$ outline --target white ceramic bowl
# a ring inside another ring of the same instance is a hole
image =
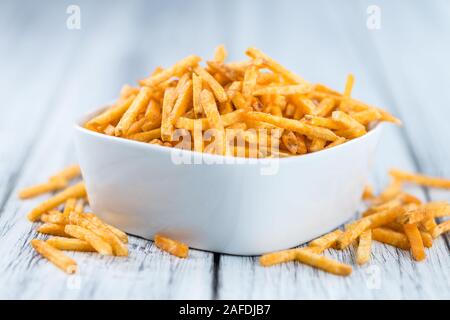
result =
[[[109,136],[87,130],[79,125],[101,111],[97,111],[83,118],[76,126],[76,142],[79,161],[86,184],[92,210],[106,221],[132,234],[151,239],[157,232],[187,243],[190,247],[224,253],[244,255],[255,255],[296,246],[321,235],[341,225],[355,214],[369,171],[382,126],[378,126],[363,136],[333,148],[301,156],[277,159],[252,159],[253,163],[215,164],[204,163],[221,160],[236,161],[237,158],[203,154],[203,164],[176,164],[173,160],[173,149]],[[178,156],[199,156],[199,153],[178,150]]]

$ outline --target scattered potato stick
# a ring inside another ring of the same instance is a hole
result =
[[[158,234],[157,233],[154,237],[155,245],[162,250],[180,258],[185,258],[188,256],[188,252],[189,250],[188,246],[181,242],[171,239],[168,238]]]
[[[404,234],[385,228],[376,228],[372,229],[372,239],[404,250],[408,250],[410,249],[410,245],[408,239]]]
[[[359,265],[362,265],[366,263],[370,260],[372,241],[372,231],[370,230],[366,230],[361,234],[359,238],[359,242],[357,250],[357,256],[356,260]]]
[[[290,250],[285,250],[271,253],[263,255],[260,257],[259,261],[261,265],[266,267],[271,266],[277,264],[294,261],[296,258],[296,253],[299,249],[288,249]]]
[[[362,216],[365,217],[369,216],[375,213],[387,210],[402,205],[403,203],[400,197],[399,197],[392,199],[381,204],[372,206],[362,213]]]
[[[450,231],[450,220],[448,220],[446,221],[441,223],[436,226],[431,232],[432,237],[435,238],[446,232]]]
[[[421,222],[421,226],[422,226],[424,230],[428,231],[426,232],[431,232],[437,225],[437,224],[434,218],[428,218],[430,219],[425,219]]]
[[[345,276],[350,275],[352,271],[352,267],[349,265],[341,263],[335,260],[331,259],[319,254],[317,254],[311,251],[307,250],[298,249],[296,252],[296,260],[300,262],[320,269],[333,274]]]
[[[50,213],[46,213],[42,215],[41,216],[41,221],[47,223],[58,224],[65,225],[67,222],[67,220],[65,216],[61,212],[54,210],[52,210],[48,212]]]
[[[80,176],[81,174],[81,170],[79,166],[79,165],[74,164],[65,168],[54,175],[50,177],[50,181],[51,180],[57,179],[56,180],[62,179],[67,180],[71,180]]]
[[[97,226],[109,228],[108,229],[112,232],[124,243],[128,243],[128,237],[126,233],[119,229],[115,227],[104,222],[95,215],[91,213],[85,213],[84,216],[87,219]]]
[[[70,251],[92,252],[96,250],[87,242],[86,241],[74,238],[58,237],[53,237],[48,239],[46,243],[59,250]]]
[[[353,224],[344,232],[336,239],[336,247],[341,250],[343,250],[344,249],[360,236],[364,231],[370,227],[371,223],[372,222],[368,219],[364,219],[364,218]]]
[[[120,119],[123,115],[129,108],[136,96],[135,95],[131,95],[124,100],[119,102],[115,105],[109,108],[105,111],[99,115],[88,121],[85,125],[86,128],[93,128],[105,126],[114,122]]]
[[[225,91],[221,85],[205,70],[202,67],[198,66],[194,68],[195,73],[196,73],[206,82],[207,82],[213,92],[215,97],[216,97],[219,102],[225,102],[229,99]]]
[[[74,211],[76,207],[77,203],[77,199],[75,198],[70,198],[65,202],[63,214],[65,220],[67,220],[69,216],[70,212]]]
[[[420,232],[422,238],[423,244],[426,248],[431,248],[433,243],[433,239],[431,235],[427,232],[421,231]],[[400,233],[405,233],[404,230],[404,225],[401,224],[397,222],[392,222],[384,226],[387,228],[393,230]]]
[[[389,172],[390,175],[395,178],[405,182],[436,188],[450,189],[450,180],[448,179],[433,177],[420,174],[411,173],[397,169],[391,169]]]
[[[29,187],[22,189],[19,193],[20,200],[21,199],[27,199],[35,197],[42,194],[55,191],[60,190],[66,187],[67,185],[67,180],[63,179],[54,179],[47,182]]]
[[[371,222],[370,227],[371,228],[375,228],[383,226],[387,224],[396,220],[399,216],[403,215],[406,211],[406,209],[402,206],[395,206],[397,207],[390,208],[373,214],[363,219],[367,219]]]
[[[398,196],[400,194],[402,187],[402,183],[400,180],[396,179],[392,179],[389,185],[383,191],[379,196],[374,199],[373,198],[373,203],[378,204],[391,200]]]
[[[85,228],[81,227],[77,225],[71,225],[69,224],[65,226],[65,232],[71,236],[78,239],[83,240],[87,242],[99,253],[103,255],[113,255],[113,251],[111,245],[93,232]]]
[[[61,269],[65,272],[69,274],[74,274],[77,270],[77,265],[75,261],[69,257],[59,250],[55,248],[43,241],[35,239],[34,238],[31,242],[33,247],[38,253],[51,262],[56,266]]]
[[[338,237],[342,235],[343,231],[339,229],[337,229],[332,232],[328,233],[323,236],[311,241],[309,244],[310,247],[320,247],[324,249],[324,250],[334,246]]]
[[[404,224],[404,231],[409,241],[411,247],[411,251],[413,256],[416,261],[420,261],[425,260],[426,256],[422,239],[422,237],[418,229],[416,224],[412,223],[414,224]]]
[[[64,225],[60,224],[44,223],[44,224],[40,226],[37,230],[39,232],[45,234],[53,235],[54,236],[68,237],[71,235],[69,235],[65,232],[65,228]]]
[[[402,216],[401,216],[397,219],[399,223],[404,224],[413,224],[418,223],[426,219],[429,219],[434,217],[434,211],[429,209],[426,204],[425,204],[407,212]]]
[[[194,67],[202,60],[199,56],[191,55],[179,61],[171,67],[161,71],[155,74],[144,80],[140,81],[141,85],[149,86],[153,87],[160,84],[165,81],[181,73],[190,67]]]
[[[32,210],[28,215],[28,219],[31,221],[35,221],[40,218],[42,214],[58,206],[63,203],[70,198],[78,198],[86,196],[86,191],[85,187],[84,182],[80,182],[62,191],[51,198],[45,201]]]
[[[127,134],[129,129],[135,120],[138,114],[145,109],[149,102],[151,97],[151,89],[148,87],[142,87],[130,106],[124,114],[115,128],[115,136],[122,136]]]

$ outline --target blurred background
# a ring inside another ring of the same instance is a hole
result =
[[[354,96],[367,102],[388,109],[403,120],[405,125],[400,134],[409,145],[415,145],[427,168],[436,168],[450,176],[450,165],[448,169],[440,165],[450,159],[450,153],[444,148],[429,149],[429,141],[436,141],[434,145],[442,145],[450,135],[447,117],[450,98],[450,40],[450,2],[443,0],[422,1],[418,0],[302,1],[247,0],[235,1],[194,0],[152,1],[122,1],[0,0],[0,89],[1,93],[0,116],[0,154],[4,161],[22,161],[24,156],[13,151],[17,145],[30,149],[44,132],[49,136],[61,135],[62,128],[69,129],[74,120],[86,111],[94,109],[116,97],[122,85],[145,77],[157,66],[167,67],[186,55],[197,54],[206,59],[211,58],[216,44],[225,44],[232,60],[245,59],[244,50],[250,46],[256,46],[309,81],[323,83],[342,91],[347,73],[352,72],[356,78]],[[60,123],[57,129],[48,128],[55,123]]]

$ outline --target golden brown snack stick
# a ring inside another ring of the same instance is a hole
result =
[[[82,199],[78,199],[78,200],[75,207],[73,211],[77,212],[78,213],[82,213],[84,210],[85,203],[85,199],[81,198]]]
[[[382,116],[381,117],[381,113],[375,108],[371,108],[366,110],[358,112],[352,114],[351,117],[360,123],[364,125],[367,125],[374,121],[380,120]]]
[[[353,74],[349,74],[347,77],[347,81],[346,82],[344,91],[343,95],[345,98],[349,98],[351,97],[351,93],[354,83],[354,78]]]
[[[336,239],[336,247],[341,250],[344,249],[360,236],[364,231],[370,227],[371,223],[371,221],[367,219],[364,218],[357,221],[353,224],[344,232]]]
[[[372,202],[375,204],[380,204],[384,202],[386,202],[393,199],[399,195],[401,193],[402,189],[402,183],[400,180],[396,179],[392,179],[390,183],[382,192],[378,197],[374,198]]]
[[[194,72],[198,75],[206,82],[207,82],[212,91],[219,102],[225,102],[229,99],[224,89],[214,78],[214,77],[209,74],[206,70],[199,66],[194,67]]]
[[[84,217],[89,220],[93,223],[98,226],[103,226],[107,228],[112,232],[124,243],[128,243],[128,237],[126,233],[119,229],[111,225],[104,222],[100,219],[94,214],[90,213],[86,213],[85,212]]]
[[[271,253],[263,255],[260,257],[259,261],[261,265],[266,267],[271,266],[277,264],[294,261],[296,258],[296,254],[298,250],[299,249],[288,249],[290,250],[285,250]]]
[[[38,227],[37,231],[41,233],[46,234],[57,236],[66,237],[71,237],[65,231],[65,226],[61,224],[44,223],[39,227]]]
[[[173,126],[178,118],[187,111],[188,106],[190,102],[192,99],[192,82],[191,80],[187,80],[186,82],[180,90],[180,93],[169,115],[169,120],[168,120],[172,125]]]
[[[161,71],[153,75],[146,79],[140,81],[141,85],[150,86],[156,86],[169,79],[184,72],[187,69],[196,65],[202,60],[199,56],[191,55],[179,61],[171,67]]]
[[[214,61],[223,63],[225,60],[228,54],[226,50],[224,45],[222,44],[218,46],[217,46],[214,53]]]
[[[416,261],[421,261],[425,259],[426,257],[424,246],[422,239],[422,237],[418,229],[416,224],[405,224],[403,225],[404,229],[404,232],[408,239],[411,247],[411,251],[413,256]]]
[[[77,266],[76,261],[67,256],[61,251],[55,248],[43,241],[35,239],[31,240],[31,244],[35,250],[45,258],[51,262],[56,266],[65,272],[69,274],[74,274],[77,270]]]
[[[342,144],[347,141],[347,139],[342,137],[339,137],[338,139],[328,144],[325,148],[326,149],[334,147],[339,145]]]
[[[70,198],[78,198],[86,196],[86,191],[84,182],[81,182],[69,187],[57,194],[51,198],[43,202],[31,211],[28,215],[28,219],[31,221],[35,221],[40,218],[42,214],[58,206],[63,203]]]
[[[434,177],[429,176],[420,174],[412,173],[397,169],[391,169],[389,172],[390,175],[395,178],[405,182],[421,185],[430,187],[439,188],[450,189],[450,180],[442,178]]]
[[[60,211],[54,210],[52,210],[47,213],[45,213],[42,215],[41,216],[41,221],[47,223],[58,224],[65,225],[67,222],[67,220],[65,216]]]
[[[161,131],[161,137],[163,141],[171,141],[173,134],[173,125],[170,120],[170,114],[172,110],[174,104],[176,100],[176,90],[173,88],[169,88],[165,90],[162,109],[162,119],[160,133]]]
[[[450,220],[448,220],[446,221],[441,223],[436,226],[431,232],[432,237],[435,238],[446,232],[450,231]]]
[[[341,123],[337,121],[330,118],[327,118],[309,115],[305,115],[304,118],[307,122],[308,123],[312,125],[330,129],[332,130],[336,130],[343,129],[344,127]]]
[[[312,87],[311,85],[307,84],[300,84],[298,85],[275,86],[269,86],[257,89],[253,91],[253,95],[257,96],[262,95],[270,95],[274,94],[283,95],[290,95],[305,94],[311,91]]]
[[[80,176],[81,174],[81,170],[79,166],[80,165],[73,164],[56,173],[56,174],[50,177],[50,180],[57,179],[55,180],[62,179],[67,180],[71,180]]]
[[[117,120],[119,120],[128,109],[134,100],[137,95],[132,95],[127,98],[119,102],[115,105],[109,108],[105,111],[99,115],[88,121],[84,126],[89,129],[99,127],[105,126]]]
[[[87,242],[86,241],[74,238],[58,237],[52,237],[47,240],[46,243],[59,250],[70,251],[92,252],[96,250]]]
[[[141,87],[140,91],[130,106],[127,110],[123,115],[118,123],[115,128],[115,136],[123,136],[127,134],[129,129],[133,123],[136,119],[138,114],[147,106],[150,100],[151,96],[151,89],[148,87]]]
[[[383,226],[387,224],[396,220],[399,216],[403,215],[406,211],[406,209],[402,206],[395,206],[397,207],[390,208],[373,214],[363,219],[367,219],[371,222],[370,227],[371,228],[375,228]]]
[[[68,185],[67,180],[63,179],[53,179],[47,182],[22,189],[19,193],[20,200],[21,199],[27,199],[35,197],[44,193],[45,193],[51,192],[63,189]]]
[[[157,139],[161,137],[161,129],[159,128],[148,131],[142,132],[141,132],[134,134],[128,137],[128,139],[129,139],[142,142],[148,142],[154,139]]]
[[[75,198],[69,198],[65,203],[64,208],[63,215],[66,220],[68,219],[70,212],[74,211],[76,207],[77,203],[77,199]]]
[[[72,212],[69,217],[69,220],[71,224],[79,226],[91,231],[102,238],[104,240],[111,245],[113,251],[116,256],[128,256],[128,248],[112,231],[102,224],[96,224],[86,218],[82,215],[75,212]]]
[[[162,250],[180,258],[186,258],[188,255],[189,250],[188,246],[181,242],[171,239],[168,238],[158,234],[157,233],[154,237],[154,241],[156,246]]]
[[[334,246],[338,237],[342,235],[343,231],[339,229],[336,229],[336,230],[316,239],[311,241],[309,244],[310,247],[320,247],[324,249],[324,250]]]
[[[366,263],[370,260],[372,241],[372,231],[370,230],[366,230],[360,235],[359,240],[359,245],[358,243],[356,262],[360,265],[362,265]]]
[[[201,102],[203,110],[207,117],[210,124],[211,128],[216,130],[216,140],[215,138],[216,153],[222,154],[225,152],[224,143],[225,134],[224,130],[224,126],[219,112],[213,96],[206,88],[201,93]]]
[[[269,123],[281,128],[297,132],[312,138],[320,138],[329,141],[334,141],[339,138],[331,131],[327,129],[319,127],[312,126],[299,121],[275,116],[271,115],[261,112],[249,112],[245,114],[247,119],[265,122]]]
[[[410,245],[408,239],[404,234],[385,228],[376,228],[372,229],[372,239],[404,250],[408,250],[410,249]]]
[[[352,271],[352,267],[349,265],[341,263],[337,261],[311,251],[307,250],[298,249],[296,252],[296,260],[300,262],[320,269],[333,274],[345,276],[350,275]]]
[[[255,65],[251,65],[246,71],[244,75],[244,79],[242,83],[242,92],[243,96],[247,99],[249,99],[249,96],[253,95],[257,83],[257,79],[258,75],[256,66]]]
[[[349,129],[355,130],[355,133],[357,136],[366,134],[366,130],[365,127],[346,113],[341,111],[333,111],[332,114],[332,119],[340,123]]]
[[[194,114],[195,118],[201,117],[202,113],[203,115],[203,110],[201,106],[200,99],[200,94],[203,88],[202,87],[202,78],[196,74],[192,72],[192,80],[193,92],[192,96],[193,102],[193,106]]]
[[[250,48],[246,50],[246,54],[253,59],[259,58],[263,60],[263,64],[267,66],[270,70],[281,75],[284,78],[292,83],[302,84],[307,83],[304,79],[283,67],[283,66],[268,56],[258,49],[254,48]]]
[[[313,113],[315,116],[324,117],[328,116],[334,109],[335,107],[335,101],[334,99],[330,97],[325,97],[327,98],[322,99],[317,108],[315,108]]]
[[[69,224],[65,226],[65,232],[71,236],[78,239],[83,240],[87,242],[99,253],[103,255],[113,255],[113,251],[111,245],[93,232],[85,228],[81,227],[77,225],[71,225]]]
[[[314,138],[309,146],[309,152],[316,152],[324,149],[325,145],[326,145],[327,141],[322,139]]]
[[[422,239],[423,245],[427,248],[431,248],[433,244],[433,239],[431,235],[427,232],[421,231],[420,232]],[[384,227],[395,231],[400,233],[404,233],[404,229],[403,225],[397,222],[392,222],[388,224],[384,226]]]

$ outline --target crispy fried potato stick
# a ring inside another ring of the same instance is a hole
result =
[[[193,106],[194,114],[195,118],[198,118],[202,116],[203,112],[200,101],[200,94],[203,88],[202,87],[202,78],[196,74],[192,72],[192,81],[193,93],[192,97],[193,101]]]
[[[216,137],[215,142],[216,150],[219,154],[223,154],[225,150],[224,145],[224,141],[225,135],[223,122],[220,114],[218,111],[217,106],[214,100],[214,98],[210,91],[204,89],[201,93],[201,101],[202,107],[207,117],[210,124],[211,128],[216,130]]]
[[[432,230],[431,234],[433,238],[436,238],[442,234],[447,232],[450,231],[450,220],[448,220],[439,224]]]
[[[102,127],[112,123],[117,120],[119,120],[128,109],[134,100],[137,95],[131,95],[125,99],[120,101],[99,115],[88,121],[85,125],[86,128],[91,128]]]
[[[156,246],[162,250],[180,258],[185,258],[188,256],[188,252],[189,250],[188,246],[181,242],[171,239],[168,238],[158,234],[157,233],[154,237],[154,241]]]
[[[87,242],[99,253],[103,255],[113,255],[113,251],[111,245],[99,236],[93,232],[85,228],[81,227],[77,225],[71,225],[69,224],[65,226],[65,232],[71,236],[78,239],[83,240]]]
[[[85,187],[84,182],[80,182],[62,191],[51,198],[45,201],[32,210],[28,215],[28,219],[31,221],[35,221],[40,218],[42,214],[58,206],[63,203],[70,198],[78,198],[86,196],[86,191]]]
[[[420,232],[422,239],[423,245],[427,248],[431,248],[433,244],[433,239],[431,235],[427,232],[421,231]],[[400,233],[404,233],[404,229],[403,225],[397,222],[392,222],[388,224],[384,227],[395,231]]]
[[[129,139],[142,142],[148,142],[154,139],[157,139],[161,137],[161,129],[159,128],[148,131],[142,132],[141,132],[134,134],[128,137],[128,139]]]
[[[59,224],[64,225],[68,222],[67,221],[64,215],[60,211],[54,210],[52,210],[48,212],[50,213],[46,213],[41,216],[41,221],[46,223]]]
[[[225,102],[229,99],[224,89],[214,78],[214,77],[209,74],[206,70],[199,66],[194,67],[194,72],[198,75],[206,82],[207,82],[215,96],[219,102]]]
[[[318,106],[314,111],[313,114],[320,117],[324,117],[329,116],[330,113],[334,110],[335,106],[335,101],[334,99],[330,97],[325,97],[327,98],[322,99]]]
[[[334,147],[344,143],[348,140],[347,139],[342,137],[339,137],[338,139],[328,144],[325,148],[326,149]]]
[[[68,184],[67,180],[63,179],[54,179],[47,182],[29,187],[22,189],[19,193],[20,200],[21,199],[27,199],[35,197],[42,194],[59,190],[64,189],[67,185]]]
[[[316,239],[311,241],[309,244],[310,247],[320,247],[324,250],[334,246],[338,237],[342,235],[343,231],[339,229],[336,229],[336,230]]]
[[[274,94],[283,95],[290,95],[305,94],[311,91],[312,87],[308,84],[299,84],[301,85],[297,85],[275,86],[267,86],[262,88],[256,89],[253,93],[253,95],[257,96],[262,95],[270,95]]]
[[[344,264],[332,259],[326,257],[308,250],[300,249],[296,251],[296,260],[300,262],[320,269],[333,274],[338,275],[345,276],[350,275],[352,271],[352,267],[350,265]]]
[[[177,75],[182,74],[186,70],[191,67],[197,66],[201,59],[199,56],[191,55],[179,61],[171,67],[161,71],[153,75],[146,79],[140,81],[141,85],[149,86],[153,87],[160,84],[165,81]]]
[[[59,250],[70,251],[92,252],[96,250],[87,242],[86,241],[74,238],[58,237],[52,237],[47,240],[46,243]]]
[[[408,239],[404,234],[385,228],[376,228],[372,229],[372,239],[404,250],[408,250],[410,249],[410,245]]]
[[[370,227],[371,223],[372,222],[368,219],[363,218],[350,225],[348,229],[339,236],[336,240],[336,247],[341,250],[343,250],[344,249],[360,236],[364,231]]]
[[[71,237],[65,232],[65,228],[64,225],[55,224],[49,223],[45,223],[36,230],[41,233],[46,234],[57,236],[66,237]]]
[[[126,233],[119,229],[115,227],[104,222],[100,219],[94,214],[90,213],[85,213],[83,216],[97,226],[101,227],[105,227],[109,229],[112,232],[124,243],[128,243],[128,237]]]
[[[420,261],[425,260],[426,256],[422,239],[422,237],[418,229],[416,224],[406,224],[402,227],[404,227],[404,231],[409,241],[411,247],[411,251],[413,256],[416,261]]]
[[[81,170],[79,166],[80,165],[74,164],[65,168],[54,175],[50,177],[50,180],[55,180],[53,179],[59,180],[57,179],[71,180],[80,176],[81,174]]]
[[[162,119],[160,133],[161,131],[161,137],[163,141],[171,141],[173,134],[173,125],[170,120],[170,114],[174,105],[176,98],[176,90],[173,88],[167,88],[164,94],[163,104],[162,111]]]
[[[298,250],[299,249],[288,249],[290,250],[285,250],[271,253],[263,255],[260,257],[259,261],[261,265],[266,267],[271,266],[277,264],[294,261],[296,258],[296,254]]]
[[[31,244],[35,250],[45,258],[51,262],[56,266],[65,272],[69,274],[74,274],[77,270],[77,266],[76,261],[67,256],[62,252],[43,241],[35,239],[31,240]]]
[[[65,221],[67,221],[68,218],[70,213],[71,212],[75,210],[77,203],[77,199],[75,198],[68,198],[64,206],[63,216]]]
[[[405,182],[436,188],[450,189],[450,180],[442,178],[434,177],[418,174],[408,172],[397,169],[391,169],[389,172],[390,175],[395,178]]]
[[[148,87],[142,87],[130,106],[121,118],[119,122],[115,128],[115,136],[122,136],[127,134],[129,129],[133,123],[136,119],[138,114],[145,109],[149,102],[151,97],[151,89]]]
[[[370,230],[366,230],[360,235],[359,240],[359,245],[358,243],[356,262],[360,265],[362,265],[366,263],[370,260],[372,241],[372,231]]]
[[[224,62],[228,54],[226,50],[224,45],[222,44],[218,46],[217,46],[214,53],[214,61],[222,63]]]
[[[353,74],[349,74],[347,77],[347,79],[344,92],[343,95],[346,98],[350,98],[351,96],[352,89],[354,84],[354,78]]]
[[[350,129],[354,130],[356,136],[365,135],[366,131],[365,127],[346,113],[341,111],[333,111],[332,114],[332,119],[340,123],[344,126]]]
[[[337,130],[344,129],[344,126],[339,122],[333,119],[309,115],[304,115],[304,119],[308,121],[306,122],[312,125],[327,128],[333,130]]]
[[[355,113],[352,114],[351,117],[363,125],[367,126],[369,124],[374,121],[380,120],[382,116],[380,112],[374,108],[371,108],[366,110]]]

